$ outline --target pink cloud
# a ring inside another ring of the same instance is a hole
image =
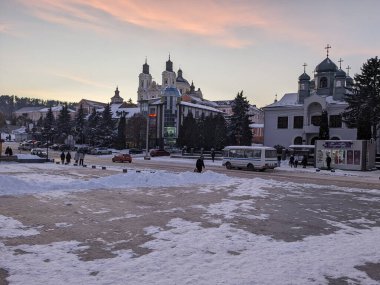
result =
[[[115,0],[111,1],[97,0],[67,0],[63,1],[51,0],[20,0],[33,11],[35,16],[48,22],[64,25],[74,29],[82,28],[89,29],[104,33],[110,33],[116,30],[109,26],[109,17],[123,23],[161,32],[193,35],[215,44],[235,48],[240,48],[252,45],[258,41],[257,34],[272,39],[278,39],[291,41],[295,40],[311,48],[323,41],[317,33],[312,33],[305,28],[298,25],[296,21],[289,20],[282,10],[269,2],[251,1],[195,0],[190,1],[178,0],[143,0]],[[244,34],[241,30],[248,32]]]

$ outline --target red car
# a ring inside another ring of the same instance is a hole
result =
[[[150,156],[154,157],[155,156],[170,156],[170,153],[168,151],[164,150],[155,149],[150,151]]]
[[[132,162],[132,158],[131,155],[127,154],[117,154],[112,158],[112,162],[127,162],[131,163]]]

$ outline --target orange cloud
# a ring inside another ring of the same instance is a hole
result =
[[[257,41],[256,34],[260,33],[266,37],[297,40],[308,46],[313,46],[320,41],[315,34],[310,33],[287,20],[280,10],[276,10],[272,5],[258,1],[191,0],[193,1],[174,0],[114,0],[109,2],[102,0],[20,0],[31,9],[36,16],[46,21],[71,27],[72,29],[84,28],[107,33],[116,30],[110,26],[110,17],[118,22],[133,25],[160,32],[188,34],[200,37],[214,44],[235,48],[245,47],[253,44]],[[239,30],[245,30],[249,35],[239,32]]]

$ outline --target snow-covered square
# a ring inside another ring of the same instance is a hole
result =
[[[0,280],[6,284],[373,284],[379,284],[380,252],[380,191],[376,187],[363,189],[312,183],[300,183],[255,177],[243,178],[210,171],[202,173],[186,172],[173,172],[149,169],[131,169],[124,174],[119,166],[105,170],[51,164],[2,164],[0,170]]]

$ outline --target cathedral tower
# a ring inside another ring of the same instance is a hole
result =
[[[162,87],[163,89],[167,87],[176,87],[176,75],[174,71],[173,70],[173,64],[171,60],[170,59],[170,55],[169,53],[169,58],[167,62],[166,63],[166,70],[162,72]]]

